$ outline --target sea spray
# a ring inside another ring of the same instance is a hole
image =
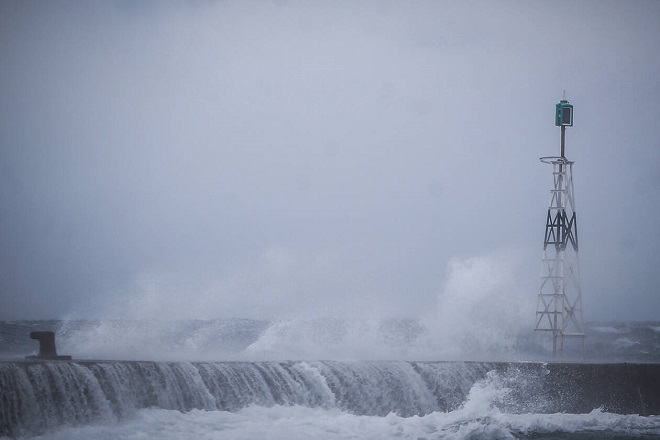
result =
[[[445,285],[437,300],[437,308],[434,314],[428,313],[421,321],[427,331],[420,337],[419,346],[425,345],[427,350],[434,353],[442,359],[463,360],[496,360],[517,357],[521,351],[529,352],[531,331],[533,323],[534,296],[529,293],[535,291],[528,278],[521,273],[523,266],[523,256],[511,251],[490,255],[467,258],[452,258],[447,264]]]

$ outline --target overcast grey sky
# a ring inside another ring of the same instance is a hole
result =
[[[214,317],[360,316],[366,314],[415,317],[436,308],[444,290],[459,291],[465,280],[477,280],[468,290],[501,296],[501,305],[527,294],[534,304],[552,171],[537,158],[559,153],[559,131],[554,125],[554,105],[565,95],[575,106],[575,125],[567,131],[567,157],[575,162],[575,186],[580,233],[583,300],[587,319],[660,320],[660,231],[660,1],[302,2],[140,1],[1,1],[0,6],[0,319],[80,317]],[[516,293],[491,288],[492,268],[515,275]]]

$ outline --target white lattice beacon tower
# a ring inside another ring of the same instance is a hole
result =
[[[567,126],[573,126],[573,107],[565,98],[556,105],[555,125],[561,127],[561,156],[540,157],[541,162],[552,165],[554,186],[551,191],[550,203],[548,208],[543,249],[541,281],[537,304],[535,334],[542,333],[548,334],[552,337],[553,355],[562,355],[566,338],[578,339],[584,347],[584,330],[578,254],[578,233],[572,173],[573,163],[565,158],[565,132]]]

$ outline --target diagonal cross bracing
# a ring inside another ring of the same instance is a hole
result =
[[[578,253],[578,232],[573,189],[572,167],[573,163],[563,157],[541,158],[541,162],[553,164],[553,183],[547,215],[543,251],[541,280],[537,303],[535,331],[551,333],[553,344],[553,354],[562,353],[564,348],[564,339],[570,337],[584,338],[584,334]]]

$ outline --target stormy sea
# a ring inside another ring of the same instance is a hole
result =
[[[68,320],[0,322],[0,438],[75,439],[294,439],[645,439],[660,438],[660,400],[657,369],[660,362],[660,322],[588,323],[585,346],[568,347],[562,358],[554,358],[528,333],[488,350],[443,350],[443,344],[435,344],[427,323],[415,320],[364,320],[318,319],[269,322],[245,319],[161,321]],[[38,344],[28,336],[36,330],[56,331],[58,353],[73,356],[71,362],[24,359],[38,352]]]

